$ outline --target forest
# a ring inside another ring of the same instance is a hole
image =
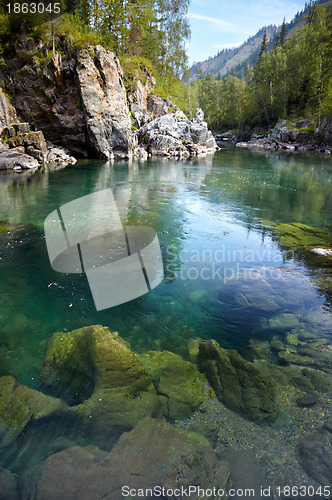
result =
[[[272,46],[264,30],[258,60],[250,62],[240,76],[229,74],[222,79],[211,74],[203,75],[190,84],[185,47],[185,41],[190,38],[190,27],[186,16],[190,0],[73,0],[61,0],[61,16],[24,14],[17,15],[9,14],[6,2],[2,0],[0,7],[0,64],[5,64],[13,55],[14,48],[20,46],[23,35],[37,46],[41,40],[46,51],[42,53],[36,48],[36,57],[46,62],[57,50],[64,58],[69,45],[73,51],[92,45],[101,44],[118,55],[125,72],[125,83],[129,88],[136,69],[144,76],[148,71],[153,73],[157,80],[156,92],[163,97],[171,96],[174,102],[192,119],[197,106],[202,108],[209,126],[215,130],[243,129],[248,127],[265,130],[281,119],[311,118],[318,124],[326,117],[332,115],[332,7],[311,3],[304,26],[288,36],[285,22],[281,27]]]

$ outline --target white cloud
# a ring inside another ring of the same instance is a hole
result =
[[[213,45],[214,48],[219,49],[231,49],[239,47],[243,42],[244,41],[239,41],[241,42],[227,43]]]
[[[233,24],[222,20],[194,13],[189,13],[187,17],[191,19],[195,19],[209,22],[220,25],[224,28],[231,28],[232,30],[238,28]]]

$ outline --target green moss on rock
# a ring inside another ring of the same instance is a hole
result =
[[[50,392],[57,396],[61,395],[71,404],[77,404],[88,398],[95,391],[106,388],[123,388],[129,393],[134,393],[145,390],[151,385],[151,380],[143,366],[136,358],[134,353],[119,336],[117,332],[110,332],[108,328],[97,325],[77,329],[68,333],[55,333],[47,344],[47,350],[42,373],[44,383]]]
[[[318,228],[311,227],[307,225],[299,223],[282,224],[262,222],[265,225],[272,228],[274,234],[278,239],[281,245],[282,246],[288,249],[292,249],[296,251],[300,250],[305,251],[315,247],[322,247],[324,248],[332,246],[332,235],[326,231]]]
[[[1,446],[5,446],[16,440],[32,421],[36,421],[57,414],[63,414],[68,408],[64,401],[56,399],[22,385],[18,384],[14,377],[10,376],[5,376],[0,378],[0,440]]]
[[[190,415],[192,410],[196,409],[205,400],[204,387],[200,379],[200,374],[193,363],[184,360],[179,356],[173,353],[166,351],[161,352],[151,351],[144,354],[137,356],[150,375],[156,389],[157,393],[167,398],[168,416],[175,418],[186,418]]]
[[[245,417],[258,423],[277,424],[283,424],[286,416],[278,396],[278,389],[271,377],[261,371],[258,365],[248,362],[241,357],[237,351],[232,351],[228,352],[220,347],[218,343],[214,340],[208,340],[200,344],[199,363],[200,369],[205,373],[219,400],[225,404],[229,409],[239,413]]]

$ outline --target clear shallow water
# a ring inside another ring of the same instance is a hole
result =
[[[282,313],[296,314],[300,325],[314,328],[318,335],[332,335],[332,321],[331,310],[324,295],[318,288],[311,270],[295,258],[288,258],[261,223],[263,219],[275,222],[297,222],[332,230],[332,161],[312,156],[283,155],[226,149],[209,158],[184,162],[169,160],[150,160],[146,162],[110,164],[98,161],[85,161],[55,172],[39,172],[26,180],[12,181],[7,177],[0,179],[0,220],[27,225],[15,234],[15,238],[1,240],[0,283],[2,302],[0,313],[0,375],[10,374],[29,387],[38,387],[46,340],[56,331],[70,330],[91,324],[101,324],[119,332],[137,353],[149,350],[169,350],[187,356],[186,343],[191,337],[214,338],[224,347],[237,349],[244,353],[251,339],[271,337],[271,332],[266,326],[271,318]],[[107,188],[112,188],[124,225],[147,225],[157,232],[161,244],[166,278],[155,290],[126,304],[96,313],[86,277],[56,273],[50,268],[43,231],[44,220],[51,211],[73,199]],[[256,279],[248,294],[248,277],[245,272],[254,268]]]

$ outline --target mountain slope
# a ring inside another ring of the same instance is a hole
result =
[[[264,30],[263,28],[251,37],[239,47],[232,49],[226,49],[219,52],[216,56],[205,61],[197,63],[190,68],[191,74],[191,80],[198,78],[201,73],[205,74],[212,73],[216,75],[224,76],[233,68],[249,58],[261,45]],[[278,28],[275,26],[269,26],[265,29],[267,30],[267,36],[269,40],[276,35]]]
[[[264,32],[264,27],[251,37],[239,47],[232,49],[224,49],[215,56],[203,62],[196,62],[190,69],[190,81],[197,79],[203,74],[213,73],[216,76],[223,77],[232,71],[237,76],[242,76],[248,64],[252,65],[256,63]],[[296,14],[292,21],[286,24],[287,36],[292,36],[296,30],[302,27],[307,21],[312,5],[306,3],[304,9]],[[266,29],[270,47],[273,45],[276,35],[280,28],[270,24]],[[315,3],[325,6],[332,3],[331,0],[319,0]]]

